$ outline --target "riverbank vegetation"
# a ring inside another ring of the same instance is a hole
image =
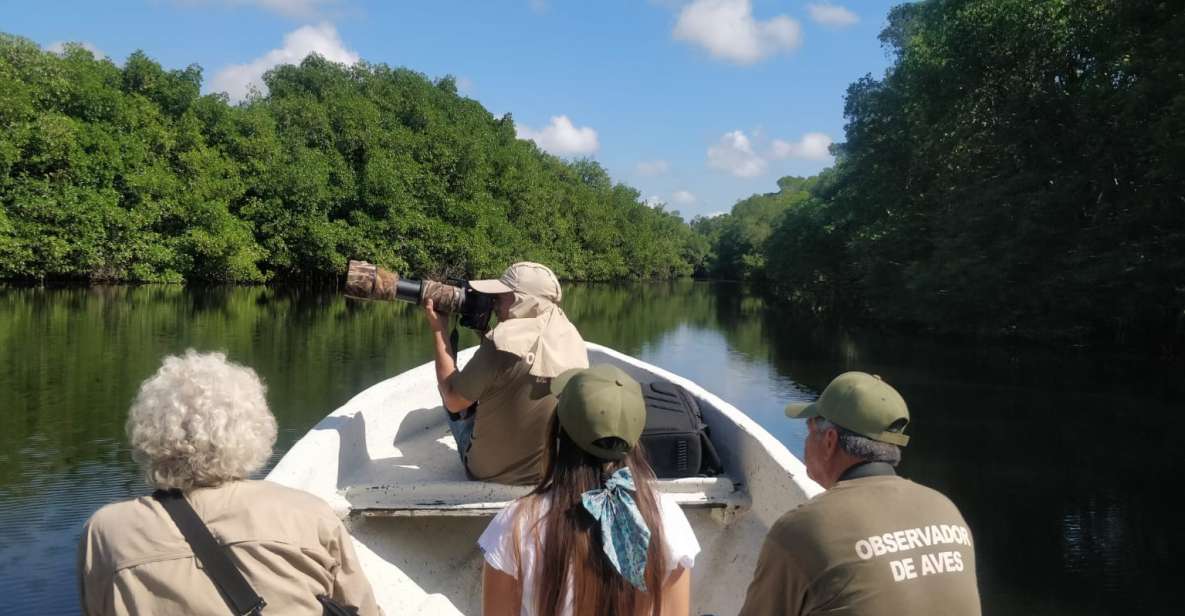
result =
[[[703,242],[676,213],[646,206],[635,189],[613,181],[596,161],[563,161],[518,138],[511,116],[495,117],[475,101],[458,94],[453,78],[431,80],[413,71],[363,63],[348,68],[312,55],[298,66],[281,66],[264,76],[268,92],[234,106],[221,94],[201,95],[202,69],[167,70],[139,51],[119,66],[75,45],[56,55],[19,36],[0,36],[0,278],[29,280],[245,282],[325,280],[344,273],[348,258],[368,259],[398,271],[423,276],[494,275],[514,259],[545,261],[566,279],[666,278],[691,274],[691,255],[706,250]]]
[[[1181,3],[1041,0],[927,0],[894,7],[880,38],[894,62],[882,77],[866,76],[849,86],[844,105],[846,141],[835,145],[836,164],[815,177],[779,179],[777,191],[740,200],[727,215],[684,222],[677,213],[645,206],[637,191],[614,180],[593,160],[564,161],[517,137],[511,116],[496,117],[458,92],[452,78],[431,80],[413,71],[363,63],[348,68],[314,57],[266,74],[267,92],[232,106],[223,95],[200,95],[201,69],[166,70],[140,52],[119,66],[76,46],[55,55],[15,36],[0,37],[0,279],[246,282],[328,280],[343,273],[348,258],[363,258],[415,276],[491,275],[516,258],[547,262],[565,279],[602,280],[668,278],[689,275],[755,281],[766,292],[811,315],[835,316],[938,333],[1171,349],[1185,348],[1185,56],[1178,52],[1185,10]]]
[[[865,77],[850,86],[845,103],[846,142],[835,147],[836,166],[810,179],[783,178],[778,192],[743,200],[727,216],[692,221],[692,226],[714,241],[707,272],[759,281],[782,298],[818,314],[841,314],[949,333],[1017,336],[1047,340],[1179,348],[1185,338],[1185,56],[1178,50],[1185,27],[1185,5],[1178,3],[1039,0],[929,0],[893,8],[880,39],[896,60],[882,78]]]

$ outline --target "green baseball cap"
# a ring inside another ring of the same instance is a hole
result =
[[[829,384],[818,399],[812,403],[791,403],[784,408],[786,415],[793,418],[821,417],[850,431],[871,439],[905,447],[910,438],[902,432],[910,420],[906,402],[897,391],[878,376],[854,371],[841,374]]]
[[[589,368],[568,370],[552,380],[551,391],[559,398],[557,413],[560,424],[571,439],[583,450],[602,459],[619,460],[625,457],[641,436],[646,420],[646,409],[640,385],[620,368],[607,364],[599,364]],[[624,451],[598,446],[597,441],[606,438],[618,438],[628,446]]]

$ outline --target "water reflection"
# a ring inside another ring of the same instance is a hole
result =
[[[810,399],[840,372],[854,368],[879,373],[903,391],[915,419],[902,473],[950,495],[963,510],[976,536],[985,613],[1068,614],[1163,611],[1183,567],[1177,555],[1185,544],[1175,510],[1152,496],[1178,486],[1180,413],[1185,396],[1182,367],[1113,357],[1068,357],[1061,353],[935,341],[826,327],[768,307],[741,286],[678,281],[653,284],[568,286],[564,307],[587,339],[617,348],[695,380],[748,413],[800,455],[804,425],[784,419],[782,408],[788,401]],[[74,547],[81,522],[101,504],[145,492],[124,445],[123,421],[134,390],[158,365],[162,355],[190,348],[225,350],[233,360],[255,367],[268,385],[268,399],[281,425],[276,458],[322,416],[373,383],[430,359],[430,340],[417,310],[404,304],[346,302],[330,291],[310,289],[135,287],[102,287],[87,289],[0,289],[0,590],[11,613],[76,613]]]
[[[1127,534],[1123,508],[1117,501],[1103,500],[1106,496],[1093,494],[1088,497],[1087,507],[1081,508],[1075,507],[1063,515],[1063,558],[1071,570],[1084,572],[1098,578],[1103,588],[1109,591],[1119,590],[1129,577],[1136,573],[1131,552],[1124,548],[1136,539]]]

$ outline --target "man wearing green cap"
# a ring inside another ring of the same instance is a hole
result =
[[[948,498],[936,491],[896,476],[895,467],[910,438],[903,433],[910,420],[907,406],[898,392],[877,376],[851,371],[835,378],[815,403],[788,405],[786,415],[808,421],[804,455],[808,476],[827,490],[779,519],[767,534],[741,616],[840,613],[848,615],[980,615],[972,536],[961,514]]]

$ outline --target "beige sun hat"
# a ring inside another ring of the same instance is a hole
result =
[[[563,297],[559,282],[552,270],[546,266],[538,263],[524,261],[515,263],[508,267],[499,279],[491,279],[470,281],[469,285],[475,290],[484,293],[495,294],[515,292],[547,299],[555,303],[559,303]]]

